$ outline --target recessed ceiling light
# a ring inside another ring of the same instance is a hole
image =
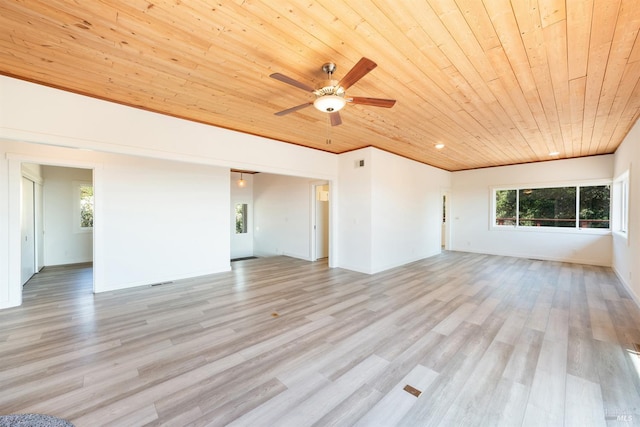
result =
[[[435,148],[439,150],[444,148],[445,146],[445,144],[441,143],[437,143],[436,145],[435,143]]]
[[[557,151],[552,151],[554,152],[550,152],[549,155],[552,156],[557,156],[561,153]]]

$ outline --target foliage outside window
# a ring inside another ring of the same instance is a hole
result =
[[[79,187],[80,207],[80,229],[87,229],[93,227],[94,207],[94,193],[93,186],[81,184]]]
[[[539,188],[500,189],[495,191],[495,225],[500,226],[534,227],[571,228],[589,228],[610,229],[610,185],[600,185],[598,186],[574,186]]]
[[[580,187],[580,191],[579,198],[580,202],[579,219],[581,228],[595,228],[610,229],[610,197],[611,189],[609,185],[600,186]]]
[[[235,209],[235,226],[236,234],[243,234],[247,233],[247,204],[236,204]]]

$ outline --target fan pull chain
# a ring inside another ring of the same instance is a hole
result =
[[[331,138],[331,130],[332,126],[331,122],[331,118],[329,114],[327,114],[327,129],[326,144],[329,145],[332,143]],[[332,78],[332,72],[330,68],[327,72],[329,84],[331,84]]]
[[[331,140],[331,119],[329,114],[327,114],[327,125],[326,140],[326,144],[329,145],[330,145],[332,141]]]

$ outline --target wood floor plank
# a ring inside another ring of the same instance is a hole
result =
[[[486,410],[485,417],[476,424],[485,426],[520,426],[523,420],[531,387],[503,378],[498,385]]]
[[[420,391],[425,390],[435,379],[440,374],[428,368],[418,364],[387,392],[366,415],[359,419],[355,425],[359,427],[372,426],[390,426],[397,425],[413,405],[415,405],[420,396],[414,396],[403,389],[408,385]]]
[[[568,427],[573,426],[579,427],[584,426],[606,426],[606,422],[601,391],[599,385],[576,376],[571,375],[567,375],[566,387],[565,418],[564,425]]]
[[[374,355],[372,355],[344,375],[334,381],[329,385],[321,389],[301,403],[295,410],[290,412],[285,415],[277,422],[282,425],[301,426],[313,425],[337,406],[345,399],[361,387],[365,386],[368,381],[381,373],[388,364],[387,361]]]
[[[194,426],[308,426],[585,425],[625,425],[640,418],[640,310],[610,268],[458,252],[447,252],[372,276],[330,267],[323,261],[313,263],[281,256],[233,262],[231,272],[93,295],[90,264],[46,268],[23,287],[23,306],[0,311],[0,413],[41,412],[69,419],[78,427],[99,425]],[[402,390],[408,384],[422,392],[417,397]]]
[[[478,360],[465,385],[465,393],[460,393],[456,399],[445,414],[441,422],[444,425],[468,425],[476,423],[484,418],[490,402],[493,398],[496,389],[501,380],[503,372],[513,350],[513,346],[494,340],[482,357]]]
[[[259,406],[247,412],[229,424],[230,427],[232,426],[236,427],[254,425],[277,425],[280,419],[287,413],[295,409],[301,402],[305,401],[318,390],[326,387],[331,383],[327,378],[319,374],[312,374],[293,382],[287,384],[287,389],[267,402],[263,403]]]

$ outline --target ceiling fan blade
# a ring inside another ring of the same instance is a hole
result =
[[[345,90],[354,84],[364,76],[375,68],[376,68],[377,64],[368,58],[362,57],[359,62],[355,64],[353,68],[345,75],[339,83],[339,86],[342,86]]]
[[[341,116],[340,116],[339,112],[332,112],[334,113],[329,113],[330,118],[331,126],[337,126],[341,124],[342,124]]]
[[[350,102],[354,104],[367,105],[379,107],[389,108],[393,107],[397,100],[389,99],[372,98],[364,97],[352,97]]]
[[[300,110],[309,106],[313,104],[312,102],[308,102],[303,104],[296,106],[274,113],[275,115],[279,116],[283,116],[290,113]]]
[[[291,78],[280,73],[274,73],[269,76],[272,78],[304,90],[309,92],[313,92],[315,89],[305,84]]]

